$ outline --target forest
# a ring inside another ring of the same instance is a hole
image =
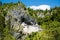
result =
[[[18,1],[18,3],[13,3],[12,1],[11,3],[4,3],[3,5],[2,2],[0,2],[0,40],[60,40],[60,7],[54,7],[54,8],[52,8],[50,10],[48,10],[47,9],[44,11],[43,10],[33,10],[33,9],[28,8],[23,3]],[[36,24],[40,27],[42,28],[42,31],[33,32],[30,35],[29,33],[24,33],[22,31],[17,31],[22,29],[21,23],[22,23],[22,21],[25,22],[28,24],[27,27],[28,25],[33,25],[30,22],[26,22],[30,20],[28,18],[26,18],[25,14],[26,15],[32,18],[31,20],[33,20],[34,19],[34,21],[31,21],[33,22],[36,21]],[[21,18],[19,18],[21,15],[19,13],[21,13],[22,15],[24,15],[24,18],[22,19],[22,21],[20,21]],[[14,25],[16,26],[16,28],[13,26]],[[19,36],[17,32],[19,32]],[[15,16],[15,14],[18,16]],[[16,32],[16,35],[14,34]],[[16,20],[18,19],[19,21]],[[18,28],[18,26],[20,27]],[[18,35],[17,37],[16,35]],[[18,18],[16,19],[16,18]],[[21,22],[19,23],[19,22]],[[15,23],[17,23],[15,24]],[[14,15],[14,16],[13,15]],[[26,19],[27,19],[27,20]],[[17,21],[17,22],[16,22]],[[19,25],[18,25],[19,24]],[[16,28],[17,28],[17,29]],[[16,36],[16,37],[15,36]]]

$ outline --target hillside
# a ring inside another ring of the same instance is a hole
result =
[[[10,2],[12,3],[5,3],[1,5],[0,6],[0,40],[60,40],[60,7],[50,8],[52,9],[48,10],[46,9],[45,11],[41,10],[34,10],[26,7],[22,2],[14,3]]]

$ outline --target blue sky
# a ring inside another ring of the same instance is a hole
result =
[[[58,6],[59,8],[60,4],[60,0],[19,0],[27,6],[33,6],[44,5],[50,5],[52,7]],[[1,1],[4,3],[4,2],[7,3],[14,2],[18,2],[18,0],[0,0]]]

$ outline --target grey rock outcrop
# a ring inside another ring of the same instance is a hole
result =
[[[34,30],[35,30],[33,24],[34,25],[36,26],[36,21],[33,17],[32,19],[28,14],[28,11],[24,10],[21,6],[17,6],[16,8],[14,7],[13,9],[9,10],[8,10],[6,18],[5,16],[5,21],[7,25],[7,21],[10,20],[10,24],[11,28],[10,26],[11,34],[17,39],[21,38],[24,34],[22,33],[25,27],[22,25],[20,25],[24,22],[27,26],[27,28],[30,24],[32,28],[33,27]],[[38,26],[36,27],[35,28],[37,28],[37,32],[39,30]],[[34,32],[34,31],[33,31],[33,32]]]

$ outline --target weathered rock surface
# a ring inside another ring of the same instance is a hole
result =
[[[11,34],[13,34],[13,36],[17,39],[21,38],[22,36],[28,33],[29,34],[33,32],[36,32],[40,30],[39,26],[35,24],[37,23],[36,22],[34,18],[32,18],[28,15],[28,11],[24,10],[21,6],[17,6],[17,7],[10,10],[8,10],[7,15],[5,18],[5,21],[7,25],[7,21],[10,20],[10,26],[11,24],[10,31],[11,29]]]

